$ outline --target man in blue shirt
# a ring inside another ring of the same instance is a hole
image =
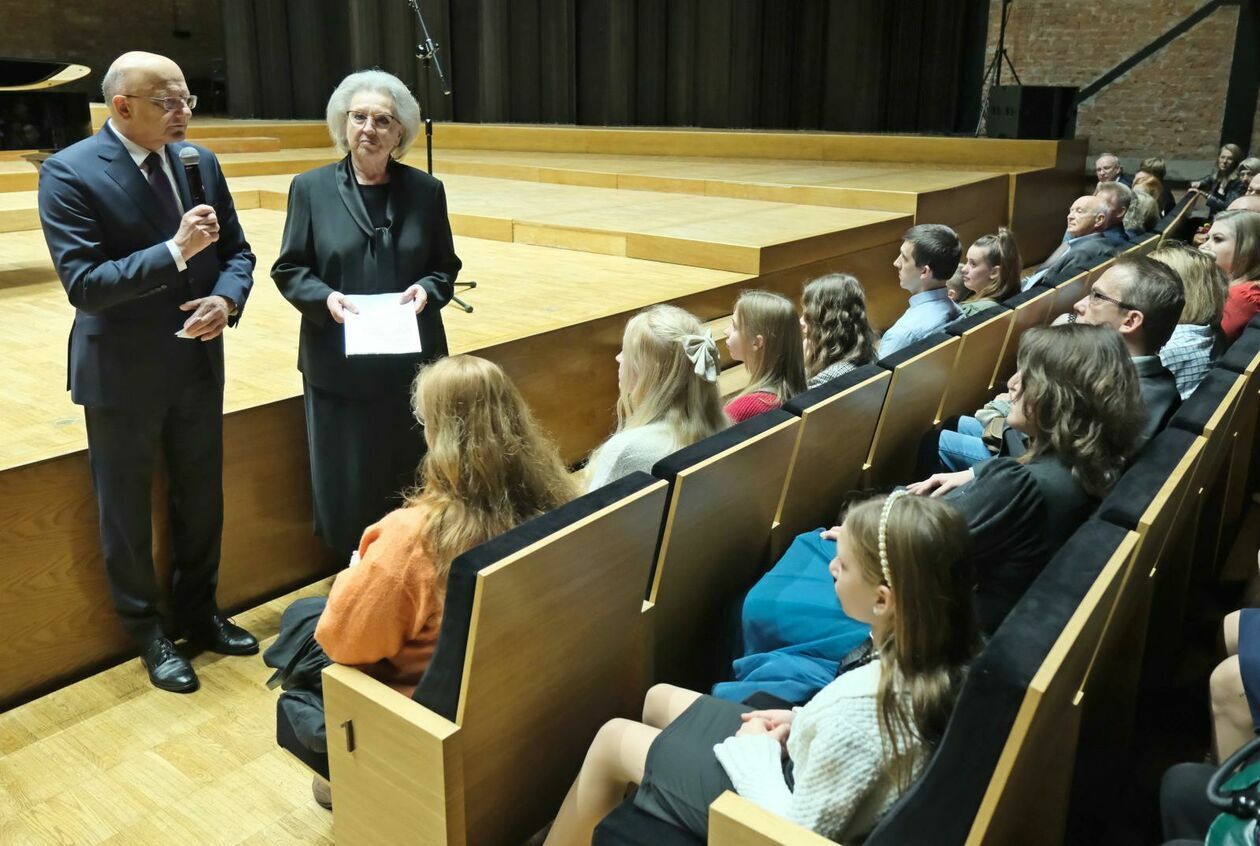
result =
[[[937,224],[920,224],[909,229],[905,234],[894,267],[898,273],[900,286],[911,294],[908,309],[882,336],[878,351],[881,358],[941,330],[960,313],[948,296],[946,284],[957,269],[961,254],[961,246],[957,235],[950,227]]]

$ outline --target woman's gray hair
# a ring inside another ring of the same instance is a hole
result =
[[[393,101],[393,112],[404,130],[399,144],[390,155],[399,160],[406,152],[419,133],[421,122],[420,108],[415,98],[403,82],[393,75],[377,69],[351,73],[341,81],[329,99],[326,112],[328,130],[336,148],[343,154],[349,152],[346,130],[347,114],[354,96],[363,91],[369,91],[387,96]]]

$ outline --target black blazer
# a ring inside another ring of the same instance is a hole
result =
[[[443,184],[423,171],[391,160],[386,228],[374,230],[347,156],[342,161],[300,174],[291,183],[282,245],[271,274],[283,296],[302,313],[298,366],[308,382],[329,392],[352,397],[378,396],[409,385],[420,363],[446,355],[448,348],[440,311],[453,296],[453,284],[462,265],[454,250]],[[412,356],[345,357],[344,328],[331,319],[325,300],[334,291],[350,294],[376,294],[403,291],[417,281],[428,292],[428,306],[417,316],[423,353]]]
[[[1142,446],[1164,429],[1181,404],[1181,400],[1174,376],[1163,364],[1157,354],[1135,358],[1134,363],[1139,379],[1139,384],[1147,415],[1146,420],[1138,439],[1138,447]]]
[[[193,257],[181,273],[166,243],[175,233],[179,221],[166,220],[147,180],[111,127],[106,127],[48,159],[41,168],[38,193],[41,222],[53,263],[76,311],[68,350],[68,384],[74,403],[96,407],[128,407],[169,395],[178,385],[181,367],[204,367],[203,360],[220,387],[223,383],[223,336],[207,343],[174,338],[188,316],[177,307],[187,300],[216,294],[230,298],[239,308],[228,324],[235,325],[243,311],[251,286],[255,259],[241,229],[227,185],[214,154],[200,146],[200,170],[207,203],[215,208],[220,225],[220,239]],[[193,206],[179,151],[189,143],[171,143],[165,149],[184,208]]]
[[[1121,251],[1120,247],[1101,233],[1094,233],[1073,241],[1067,253],[1062,256],[1039,277],[1038,284],[1045,286],[1057,285],[1097,265]]]

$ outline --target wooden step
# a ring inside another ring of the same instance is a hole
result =
[[[279,138],[270,136],[203,137],[190,135],[189,140],[218,154],[238,153],[279,152],[282,148],[282,143]]]

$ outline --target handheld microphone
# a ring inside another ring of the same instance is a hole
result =
[[[180,161],[184,167],[190,191],[191,198],[194,206],[205,204],[205,192],[199,168],[200,155],[198,150],[189,146],[181,149],[179,155]]]

